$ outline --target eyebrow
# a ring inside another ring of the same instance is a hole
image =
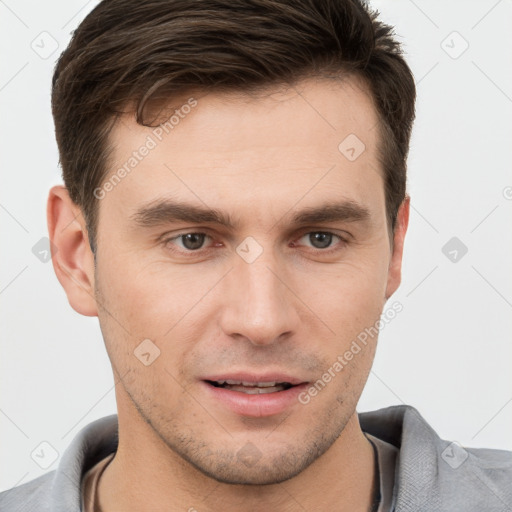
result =
[[[149,203],[143,206],[129,217],[140,227],[153,227],[178,221],[196,224],[204,223],[221,225],[233,231],[238,225],[229,214],[213,208],[204,207],[169,199],[161,199]],[[370,220],[370,211],[366,207],[352,200],[345,200],[338,202],[330,202],[314,207],[307,207],[292,216],[291,225],[298,225],[337,222],[360,222]]]

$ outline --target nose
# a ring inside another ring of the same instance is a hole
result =
[[[285,338],[295,331],[299,318],[297,308],[297,299],[287,283],[290,279],[289,272],[284,271],[270,250],[265,250],[256,260],[250,263],[235,255],[234,267],[223,281],[223,294],[224,298],[220,321],[222,330],[228,336],[247,340],[254,345],[263,346],[273,344]]]

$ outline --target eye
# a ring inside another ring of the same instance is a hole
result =
[[[204,249],[210,249],[206,245],[207,241],[213,238],[207,234],[202,232],[185,232],[162,240],[163,245],[170,250],[183,253],[188,253],[199,252]],[[291,245],[303,245],[311,247],[319,252],[328,253],[338,250],[344,246],[346,240],[340,236],[331,232],[325,231],[314,231],[303,234],[297,241],[299,242],[304,240],[304,242],[296,244],[295,242]],[[333,242],[338,241],[341,247],[333,247]],[[222,242],[216,245],[222,246]]]
[[[333,238],[338,240],[342,243],[346,241],[340,236],[330,232],[322,231],[314,231],[305,234],[300,238],[298,239],[299,241],[304,239],[312,244],[313,248],[320,250],[330,249],[333,241]]]
[[[183,233],[167,239],[163,241],[166,247],[172,242],[182,249],[186,251],[197,251],[203,248],[204,243],[207,238],[211,238],[205,233],[195,232],[191,232],[187,233]]]

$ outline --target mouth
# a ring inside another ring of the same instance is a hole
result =
[[[202,384],[208,400],[212,400],[212,404],[242,416],[257,418],[267,417],[280,414],[299,404],[298,396],[310,384],[302,380],[280,372],[276,373],[257,374],[246,372],[239,372],[234,374],[203,377]]]
[[[217,388],[222,388],[227,390],[239,392],[252,395],[273,393],[280,392],[287,390],[294,386],[294,385],[289,382],[278,382],[274,381],[262,382],[254,382],[231,380],[224,380],[214,381],[206,380],[207,383]]]

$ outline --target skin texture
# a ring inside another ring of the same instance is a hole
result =
[[[58,249],[53,259],[56,274],[66,292],[71,306],[82,315],[97,316],[114,372],[119,418],[119,450],[99,482],[98,499],[103,511],[167,510],[280,511],[315,510],[368,511],[372,499],[374,453],[360,428],[355,409],[372,364],[377,340],[375,336],[306,406],[297,401],[281,413],[265,417],[249,417],[233,412],[206,393],[202,377],[229,371],[280,371],[314,384],[362,331],[376,323],[386,302],[399,285],[403,243],[408,221],[409,199],[402,203],[393,235],[387,228],[383,178],[379,169],[377,117],[371,99],[360,84],[353,78],[341,82],[306,80],[291,89],[276,88],[259,95],[217,93],[189,95],[172,103],[178,107],[193,95],[198,104],[100,201],[96,264],[89,247],[84,218],[63,187],[51,188],[48,204],[49,236]],[[152,201],[166,197],[228,213],[237,229],[209,223],[166,222],[144,227],[134,222],[135,211]],[[292,216],[305,208],[347,199],[367,209],[367,219],[315,223],[298,227],[289,223]],[[153,128],[138,126],[131,115],[124,115],[111,134],[113,150],[109,177],[146,141]],[[337,148],[349,134],[356,134],[366,147],[358,158],[350,162]],[[146,367],[133,352],[147,338],[161,351],[159,357]],[[250,264],[235,251],[248,236],[256,240],[263,252]],[[194,253],[177,234],[206,233],[202,247]],[[334,233],[331,243],[320,244],[311,233]],[[250,465],[240,454],[250,449],[258,455]]]

